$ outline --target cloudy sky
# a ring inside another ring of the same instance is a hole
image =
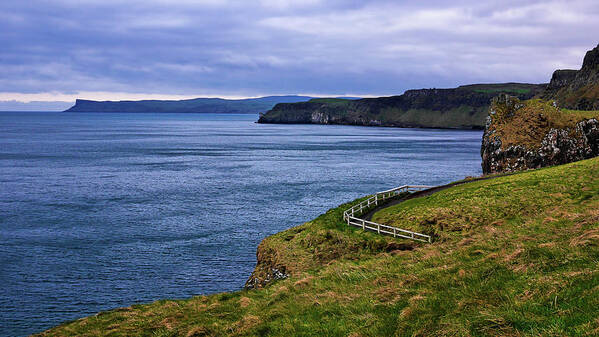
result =
[[[95,99],[177,98],[210,96],[233,97],[249,97],[278,94],[347,95],[373,96],[397,94],[411,88],[450,87],[467,83],[516,81],[525,82],[547,82],[555,68],[579,68],[585,51],[599,44],[599,5],[596,0],[548,1],[507,0],[497,1],[471,0],[434,1],[240,0],[1,0],[0,5],[0,100],[72,100],[76,97]]]

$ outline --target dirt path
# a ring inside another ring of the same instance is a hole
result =
[[[465,181],[460,181],[452,183],[445,185],[438,186],[428,189],[412,193],[404,197],[390,199],[386,202],[374,208],[370,211],[359,218],[371,221],[374,214],[381,210],[398,204],[404,201],[429,195],[446,189],[452,187],[473,182],[485,180],[493,179],[514,174],[515,173],[507,173],[491,176],[485,176]]]

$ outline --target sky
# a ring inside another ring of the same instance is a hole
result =
[[[0,101],[72,101],[76,98],[107,100],[132,99],[178,99],[196,97],[215,97],[235,98],[287,94],[322,96],[379,96],[399,94],[408,89],[453,87],[464,84],[514,81],[538,83],[547,82],[556,68],[579,68],[585,52],[599,44],[599,4],[596,0],[548,1],[507,0],[499,1],[469,0],[433,1],[243,0],[1,0],[0,5]]]

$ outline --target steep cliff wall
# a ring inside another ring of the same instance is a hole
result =
[[[432,89],[410,90],[399,96],[361,99],[353,101],[329,99],[314,99],[307,102],[288,104],[278,104],[271,110],[261,116],[258,123],[337,124],[375,126],[413,127],[482,129],[488,109],[490,100],[499,93],[509,93],[523,99],[528,99],[540,93],[546,85],[507,83],[503,84],[469,85],[451,89]]]
[[[493,100],[483,136],[481,151],[483,173],[510,172],[568,163],[597,156],[599,155],[599,112],[562,110],[552,103],[540,100],[533,100],[522,102],[518,98],[502,95]]]
[[[599,110],[599,45],[595,48],[587,52],[584,58],[582,67],[579,71],[573,70],[558,70],[553,74],[552,79],[546,91],[543,95],[543,99],[550,99],[555,100],[560,107],[579,110]]]

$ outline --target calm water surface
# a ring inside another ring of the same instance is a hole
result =
[[[38,332],[63,322],[108,309],[165,298],[184,298],[195,295],[240,289],[255,266],[255,249],[263,237],[302,223],[339,204],[370,193],[404,184],[441,184],[480,173],[480,131],[431,130],[308,125],[263,125],[252,123],[258,118],[252,115],[12,113],[0,113],[0,335],[17,336]]]

